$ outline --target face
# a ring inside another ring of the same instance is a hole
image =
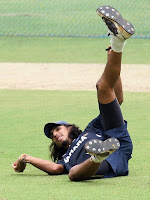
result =
[[[66,127],[62,125],[61,125],[59,126],[58,126],[51,131],[51,137],[53,141],[57,146],[61,147],[68,148],[70,143],[71,143],[71,139],[69,137],[70,127]]]

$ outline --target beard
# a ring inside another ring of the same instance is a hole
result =
[[[66,148],[68,148],[69,144],[69,140],[66,140],[61,143],[61,147]]]

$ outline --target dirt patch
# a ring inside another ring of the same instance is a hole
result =
[[[52,63],[0,63],[0,89],[33,89],[56,90],[84,90],[95,91],[95,86],[96,82],[102,74],[105,64],[64,64],[58,63],[60,64]],[[121,73],[124,91],[141,92],[150,92],[150,65],[129,65],[125,64],[127,65],[122,65],[122,71]]]

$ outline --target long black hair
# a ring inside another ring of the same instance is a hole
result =
[[[61,159],[64,154],[66,153],[67,149],[63,147],[58,147],[52,140],[52,142],[49,147],[50,152],[50,156],[53,161],[55,162]],[[76,139],[82,132],[76,125],[72,124],[73,125],[63,125],[67,127],[71,127],[70,129],[69,138],[72,140]]]

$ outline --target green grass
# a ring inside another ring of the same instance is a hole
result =
[[[150,195],[150,185],[149,146],[150,136],[149,132],[150,128],[150,124],[149,109],[150,105],[149,101],[150,97],[150,93],[125,93],[125,100],[122,107],[124,118],[128,120],[128,127],[134,146],[133,157],[129,163],[130,175],[126,177],[121,177],[109,179],[100,179],[81,182],[70,182],[67,175],[57,176],[50,176],[28,164],[24,174],[16,174],[11,167],[11,163],[13,163],[20,154],[25,153],[45,159],[49,159],[48,145],[50,141],[44,136],[43,127],[46,122],[59,120],[60,119],[75,123],[83,129],[88,123],[91,120],[98,115],[98,110],[96,96],[96,92],[76,91],[52,91],[0,90],[0,108],[1,112],[0,141],[0,158],[1,162],[0,169],[0,200],[12,200],[16,199],[27,200],[41,200],[45,199],[56,200],[79,200],[103,199],[108,200],[122,200],[126,199],[135,200],[148,200]]]
[[[37,0],[24,1],[16,0],[1,0],[0,13],[0,20],[1,24],[0,35],[12,35],[35,36],[50,36],[67,36],[71,35],[80,36],[102,36],[106,35],[106,29],[102,23],[102,22],[95,12],[98,7],[102,5],[109,5],[115,8],[121,12],[124,18],[127,19],[133,23],[136,31],[134,36],[143,37],[150,36],[149,10],[150,8],[149,0],[142,1],[138,0],[131,1],[127,0],[128,1],[116,0],[111,1],[103,0],[102,2],[98,0],[93,1],[87,0],[77,1],[71,0],[62,1],[58,0],[45,1]],[[144,9],[144,15],[142,14]]]
[[[46,37],[0,37],[0,62],[42,62],[75,63],[106,63],[106,54],[105,49],[110,43],[109,39],[87,38],[80,38]],[[127,43],[124,50],[123,57],[123,63],[132,64],[150,64],[150,58],[148,49],[150,45],[150,40],[138,39],[130,39]]]

